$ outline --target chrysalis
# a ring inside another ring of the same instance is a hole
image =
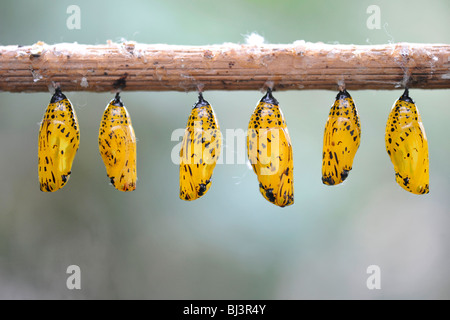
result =
[[[200,93],[198,101],[193,107],[189,118],[183,139],[180,152],[180,199],[189,201],[197,199],[203,196],[209,189],[211,185],[211,179],[215,165],[220,155],[222,139],[219,125],[214,112],[210,104],[203,99],[202,93]]]
[[[54,95],[53,95],[45,113],[40,127],[39,136],[38,159],[38,171],[40,186],[40,190],[46,192],[53,192],[60,189],[66,184],[70,177],[72,164],[79,146],[80,135],[78,123],[74,108],[71,103],[61,91],[60,88],[56,88]]]
[[[327,185],[336,185],[342,183],[347,177],[352,167],[354,157],[359,147],[361,131],[360,126],[359,116],[353,100],[345,89],[337,94],[336,99],[330,111],[324,132],[323,149],[322,176],[323,183]]]
[[[137,178],[136,171],[136,140],[134,130],[132,126],[131,119],[127,110],[120,98],[119,93],[117,93],[115,99],[111,100],[105,109],[99,130],[99,150],[106,168],[107,174],[113,186],[120,191],[132,191],[136,189],[136,182]]]
[[[393,106],[388,119],[386,128],[385,137],[386,149],[394,166],[395,174],[397,183],[404,189],[415,194],[427,194],[429,191],[429,171],[428,142],[419,112],[414,102],[409,96],[408,89],[405,89],[403,95],[397,100]]]
[[[248,158],[258,178],[260,191],[264,198],[274,204],[281,207],[292,205],[294,201],[293,188],[293,152],[290,138],[284,117],[279,107],[278,101],[273,97],[270,88],[256,107],[251,117],[248,128],[247,143]]]

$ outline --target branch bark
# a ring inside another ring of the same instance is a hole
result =
[[[90,91],[101,92],[114,91],[121,87],[128,91],[189,91],[201,89],[208,90],[258,90],[271,85],[277,90],[320,89],[336,90],[340,84],[350,90],[369,89],[393,90],[404,87],[434,89],[450,88],[450,44],[414,44],[404,43],[381,45],[332,45],[297,41],[292,44],[280,45],[245,45],[229,44],[206,46],[147,45],[130,42],[119,44],[111,42],[105,45],[84,45],[64,43],[49,45],[40,42],[30,46],[0,46],[0,91],[19,92],[44,92],[56,84],[61,86],[63,91]]]

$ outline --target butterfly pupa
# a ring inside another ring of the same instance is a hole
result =
[[[414,102],[409,96],[409,92],[406,88],[404,93],[394,104],[389,115],[386,127],[385,138],[386,149],[395,170],[396,182],[404,189],[414,194],[425,194],[429,193],[429,163],[428,144],[426,135],[418,109]]]
[[[78,123],[75,111],[71,103],[61,91],[59,87],[55,91],[47,108],[40,126],[39,136],[38,157],[38,173],[40,185],[40,190],[46,192],[53,192],[62,188],[68,182],[71,172],[72,164],[79,146],[80,136]]]
[[[349,173],[352,168],[354,158],[360,144],[360,139],[361,133],[359,115],[352,98],[345,89],[337,94],[336,99],[330,111],[324,132],[322,162],[322,182],[326,185],[336,185],[341,183],[347,178]]]
[[[136,170],[136,139],[130,116],[120,97],[118,92],[114,99],[110,101],[105,110],[103,116],[99,130],[99,135],[98,140],[100,153],[106,168],[106,171],[111,183],[117,190],[126,192],[135,190],[137,177]]]
[[[249,160],[258,179],[260,192],[266,200],[280,207],[288,206],[293,204],[294,200],[293,187],[293,154],[291,141],[283,114],[279,106],[278,101],[274,98],[270,88],[256,107],[250,119],[247,136],[247,148]]]
[[[193,107],[188,120],[180,151],[180,199],[188,201],[196,200],[206,194],[211,186],[211,178],[217,161],[220,155],[222,143],[222,138],[219,125],[213,109],[209,103],[205,100],[200,92],[198,101]]]

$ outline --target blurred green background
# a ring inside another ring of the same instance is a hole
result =
[[[116,191],[109,183],[98,151],[97,138],[101,115],[112,94],[105,93],[65,92],[76,108],[81,130],[81,142],[68,185],[54,194],[40,193],[37,178],[37,139],[40,122],[51,93],[0,93],[0,298],[89,299],[247,299],[360,298],[364,299],[417,298],[450,298],[450,195],[450,148],[448,140],[450,90],[411,90],[410,94],[419,107],[429,141],[431,182],[429,195],[419,196],[407,193],[395,183],[393,168],[384,147],[384,130],[389,110],[402,91],[352,91],[348,88],[360,112],[362,131],[361,146],[356,156],[353,169],[345,184],[335,187],[324,186],[321,181],[321,161],[323,130],[336,91],[292,91],[275,93],[285,115],[294,149],[295,205],[281,209],[265,201],[259,193],[256,177],[246,164],[216,165],[211,190],[202,198],[191,203],[178,200],[178,166],[172,163],[170,154],[179,141],[171,141],[172,130],[185,127],[191,107],[196,100],[196,93],[162,92],[123,92],[122,98],[131,115],[138,140],[138,186],[136,191],[126,194]],[[0,1],[0,45],[69,42],[98,44],[125,39],[139,42],[190,45],[220,44],[226,42],[244,43],[246,34],[257,31],[270,43],[290,43],[296,40],[348,44],[379,44],[391,42],[450,43],[449,1],[429,0],[425,6],[419,1],[282,1],[257,0],[201,1],[16,1]],[[222,129],[246,128],[251,114],[262,94],[258,91],[232,92],[205,92],[205,98],[213,105]],[[66,268],[73,263],[81,267],[81,290],[68,290]],[[366,268],[373,263],[381,267],[381,290],[368,290]],[[81,8],[81,30],[68,30],[66,9],[73,3]],[[380,6],[382,29],[368,30],[366,8],[373,4]]]

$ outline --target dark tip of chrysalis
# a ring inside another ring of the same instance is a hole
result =
[[[206,100],[205,101],[201,92],[199,92],[198,99],[198,101],[194,104],[193,108],[197,108],[209,105],[209,104]]]
[[[409,95],[409,89],[407,88],[405,88],[405,90],[403,94],[399,99],[399,100],[411,103],[415,103],[414,102]]]
[[[55,92],[52,97],[50,103],[55,103],[65,99],[67,99],[65,95],[62,92],[59,86],[55,90]]]
[[[332,185],[336,184],[335,183],[332,177],[330,176],[326,176],[328,177],[322,177],[322,180],[323,184],[332,186]]]
[[[336,97],[336,100],[346,99],[347,98],[351,98],[350,94],[348,93],[346,89],[342,89],[344,90],[339,91]]]
[[[120,98],[120,96],[119,92],[117,92],[114,99],[111,103],[111,104],[115,106],[119,106],[123,107],[123,104]]]
[[[262,98],[260,101],[261,102],[262,102],[275,105],[279,105],[279,102],[273,97],[272,93],[272,89],[268,87],[267,92]]]

